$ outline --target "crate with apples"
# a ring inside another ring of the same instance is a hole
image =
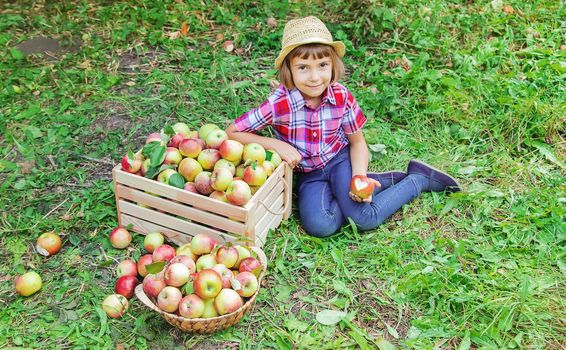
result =
[[[241,237],[246,237],[250,245],[263,246],[269,229],[274,229],[291,214],[292,170],[275,151],[264,149],[261,145],[252,143],[245,145],[229,138],[225,131],[213,124],[202,125],[198,130],[192,130],[185,124],[180,122],[149,135],[144,146],[135,153],[129,152],[113,170],[114,187],[119,221],[121,225],[133,225],[133,231],[144,234],[154,231],[163,232],[169,239],[177,244],[187,243],[195,234],[202,233],[209,235],[219,242],[231,242]]]

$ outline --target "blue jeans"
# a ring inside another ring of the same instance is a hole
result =
[[[428,180],[425,176],[416,174],[409,175],[396,184],[392,184],[389,178],[378,179],[383,186],[375,189],[371,203],[357,203],[348,196],[351,177],[351,166],[348,146],[332,159],[324,168],[307,173],[299,173],[297,179],[297,191],[299,199],[299,213],[303,228],[310,235],[318,237],[326,237],[336,233],[346,223],[349,216],[360,230],[368,230],[377,227],[405,204],[418,197]]]

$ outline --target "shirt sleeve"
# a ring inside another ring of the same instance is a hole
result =
[[[236,119],[234,123],[237,130],[241,132],[256,132],[264,128],[272,123],[273,119],[273,108],[271,103],[269,99],[262,103],[259,107],[251,110],[245,113]]]
[[[352,134],[357,132],[363,127],[367,120],[356,100],[349,90],[347,94],[347,99],[345,107],[345,112],[343,116],[341,125],[343,129],[346,134]]]

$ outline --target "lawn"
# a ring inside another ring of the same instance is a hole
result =
[[[465,1],[415,0],[289,1],[84,1],[10,1],[0,4],[0,140],[0,348],[271,349],[566,349],[565,169],[566,149],[566,9],[560,1]],[[101,308],[102,299],[113,291],[115,262],[128,257],[139,258],[143,236],[136,235],[131,250],[113,250],[107,236],[117,222],[111,170],[128,151],[140,147],[148,134],[181,120],[195,129],[206,121],[225,127],[237,116],[262,102],[277,82],[273,67],[285,21],[298,15],[317,14],[347,47],[345,83],[353,92],[368,118],[364,133],[374,152],[370,167],[375,170],[404,169],[409,160],[417,157],[457,176],[465,191],[449,196],[425,193],[377,229],[364,233],[349,225],[331,239],[310,238],[301,229],[296,212],[269,236],[264,248],[270,263],[255,309],[233,328],[208,336],[181,333],[133,298],[128,314],[117,320],[107,318]],[[12,279],[30,269],[42,274],[44,285],[40,292],[27,298],[16,295]],[[45,259],[34,251],[35,238],[52,229],[64,236],[64,247],[59,254]],[[40,37],[53,38],[56,50],[46,54],[27,53],[26,40]],[[346,315],[333,325],[320,323],[323,310],[343,311]],[[236,49],[227,53],[222,44],[231,39]]]

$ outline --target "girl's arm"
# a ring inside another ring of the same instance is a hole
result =
[[[302,157],[298,151],[291,145],[285,142],[273,138],[265,137],[248,132],[238,132],[234,124],[231,124],[226,130],[229,138],[237,141],[243,144],[254,143],[260,144],[262,146],[266,149],[271,149],[277,152],[281,156],[282,160],[287,162],[293,168],[299,163]]]
[[[352,177],[356,175],[360,175],[367,176],[367,172],[369,159],[369,153],[365,139],[361,130],[355,133],[347,135],[349,141],[350,147],[350,157],[352,172]],[[362,199],[350,192],[350,198],[355,201],[360,202],[371,202],[372,196],[370,195],[367,199]],[[370,181],[374,181],[375,186],[381,186],[378,181],[369,178]]]

